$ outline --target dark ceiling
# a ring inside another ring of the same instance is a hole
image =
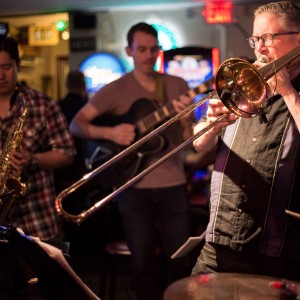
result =
[[[153,9],[176,8],[187,8],[201,6],[205,5],[207,3],[216,2],[220,2],[220,0],[203,0],[201,1],[193,0],[119,0],[0,0],[0,16],[16,16],[49,13],[77,11],[85,11],[89,12],[93,11],[110,10],[142,10]],[[269,2],[270,1],[256,0],[230,0],[234,4],[260,4]]]

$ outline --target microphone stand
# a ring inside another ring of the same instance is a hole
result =
[[[295,213],[295,212],[289,210],[285,210],[286,214],[290,215],[299,219],[300,219],[300,214],[299,213]]]

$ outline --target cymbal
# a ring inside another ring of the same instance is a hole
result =
[[[164,300],[253,300],[290,299],[296,300],[300,289],[300,283],[271,277],[253,275],[234,273],[220,273],[218,274],[205,274],[186,278],[176,281],[167,288],[164,294]]]

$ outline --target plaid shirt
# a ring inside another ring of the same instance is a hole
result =
[[[53,169],[43,169],[33,164],[28,166],[22,171],[28,188],[28,192],[23,199],[17,199],[10,212],[9,220],[10,224],[20,228],[27,234],[38,237],[44,240],[52,238],[58,233],[59,221],[54,205],[55,197]],[[24,98],[25,104],[28,109],[28,114],[24,125],[22,141],[22,147],[32,153],[39,153],[51,150],[56,150],[71,156],[75,155],[75,150],[72,138],[68,130],[68,126],[63,114],[56,102],[52,101],[49,97],[37,91],[30,89],[23,89]],[[0,119],[0,137],[1,149],[3,149],[8,133],[13,124],[18,121],[23,111],[24,104],[21,97],[14,95],[11,101],[11,106],[4,119]]]

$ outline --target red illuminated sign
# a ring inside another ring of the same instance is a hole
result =
[[[205,5],[205,8],[203,12],[203,15],[206,19],[206,23],[211,24],[227,23],[231,23],[232,21],[232,3],[230,2],[222,2],[218,3],[209,3]]]
[[[218,68],[219,70],[220,62],[220,50],[217,48],[213,48],[212,51],[212,58],[213,70],[213,74],[216,75]]]

